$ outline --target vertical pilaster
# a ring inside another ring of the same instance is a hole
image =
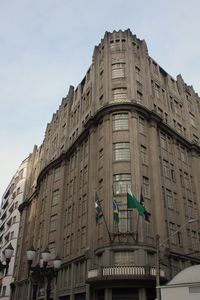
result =
[[[146,300],[147,299],[146,296],[146,292],[145,288],[140,288],[138,292],[139,294],[139,300]]]
[[[112,289],[106,288],[105,289],[105,300],[112,300]]]
[[[165,222],[163,221],[165,216],[164,205],[163,201],[162,188],[161,175],[160,166],[160,162],[159,157],[160,157],[158,140],[157,129],[156,123],[153,121],[148,125],[150,125],[149,130],[149,139],[150,161],[150,175],[152,204],[153,210],[152,212],[153,218],[152,218],[155,222],[156,233],[157,233],[161,236],[161,240],[163,240],[163,238],[166,234],[165,233]]]

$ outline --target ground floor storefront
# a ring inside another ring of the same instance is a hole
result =
[[[92,288],[88,289],[88,293],[79,293],[71,295],[67,295],[59,296],[58,300],[154,300],[156,297],[156,292],[154,288],[132,288],[128,287],[122,288],[124,287],[115,287],[113,288],[100,288],[94,289]]]

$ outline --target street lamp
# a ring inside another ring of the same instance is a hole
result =
[[[4,255],[6,260],[6,264],[3,264],[0,260],[0,271],[3,271],[4,269],[6,270],[5,275],[6,277],[8,270],[9,264],[12,256],[14,252],[14,249],[10,243],[8,246],[9,247],[6,247],[4,251]]]
[[[161,243],[160,242],[160,237],[157,233],[156,238],[156,294],[157,300],[161,300],[160,287],[160,249],[163,245],[164,247],[166,243],[167,242],[175,235],[182,230],[185,226],[189,224],[198,221],[195,219],[190,219],[185,223],[178,229],[169,236],[166,240]]]
[[[40,263],[32,267],[32,263],[36,253],[36,250],[32,247],[27,250],[28,273],[30,276],[30,273],[33,280],[33,283],[32,300],[36,300],[37,296],[38,284],[42,281],[47,280],[46,295],[46,300],[50,300],[51,282],[53,278],[57,278],[58,272],[61,266],[62,261],[61,260],[58,256],[53,260],[53,267],[47,267],[50,257],[50,253],[51,254],[47,246],[45,249],[41,254],[41,256]]]

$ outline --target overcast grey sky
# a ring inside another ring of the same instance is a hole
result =
[[[194,0],[103,0],[99,1],[93,0],[0,0],[0,125],[0,197],[2,195],[21,162],[32,151],[34,144],[41,145],[46,125],[49,121],[61,102],[62,97],[66,95],[69,85],[77,85],[82,79],[91,63],[94,46],[98,44],[106,31],[110,31],[129,28],[138,38],[146,40],[150,55],[170,74],[175,78],[180,72],[186,83],[193,86],[200,96],[200,20],[199,16],[200,6],[200,0]]]

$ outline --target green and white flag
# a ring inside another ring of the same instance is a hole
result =
[[[127,208],[130,209],[137,209],[140,216],[145,217],[145,209],[140,203],[137,199],[135,195],[133,195],[129,187],[128,186],[127,195]]]

